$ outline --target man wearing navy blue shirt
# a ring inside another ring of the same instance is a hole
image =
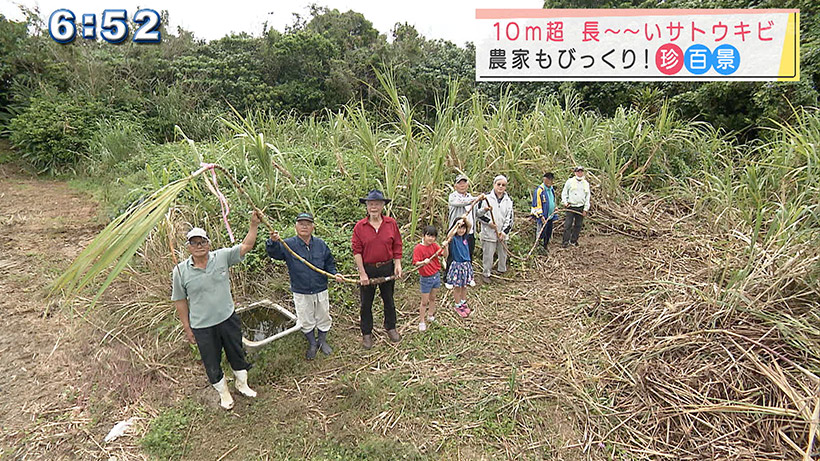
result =
[[[273,231],[266,243],[266,252],[271,258],[285,261],[288,269],[297,317],[301,325],[301,329],[308,341],[307,360],[315,359],[318,349],[328,356],[333,350],[327,343],[327,333],[331,327],[332,319],[330,315],[327,285],[327,277],[313,270],[285,249],[278,232]],[[288,247],[300,256],[318,268],[335,275],[335,281],[342,282],[342,276],[337,273],[334,259],[327,245],[322,239],[312,236],[314,228],[314,217],[308,213],[300,213],[296,219],[295,229],[297,235],[284,240]],[[318,338],[313,329],[318,330]]]

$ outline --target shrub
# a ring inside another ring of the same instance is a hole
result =
[[[123,118],[121,119],[105,119],[97,122],[97,129],[93,134],[89,143],[89,152],[93,159],[101,161],[103,165],[109,166],[126,161],[135,156],[141,156],[149,142],[140,123],[131,119]]]
[[[82,97],[75,98],[69,95],[43,94],[33,98],[28,108],[11,121],[9,129],[11,143],[22,152],[22,157],[40,172],[56,173],[71,167],[84,155],[96,126],[95,120],[103,110],[98,102]]]

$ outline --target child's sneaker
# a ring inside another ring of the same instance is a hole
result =
[[[469,316],[471,312],[471,310],[468,306],[466,302],[465,302],[463,303],[462,304],[462,309],[465,313],[466,314],[465,317]]]
[[[426,331],[427,327],[426,323],[424,322],[420,322],[418,327],[420,332]]]
[[[446,289],[452,290],[455,287],[451,284],[446,282],[445,285],[444,283]]]
[[[463,305],[459,304],[455,307],[456,312],[463,318],[465,318],[470,314],[464,309]]]
[[[429,315],[431,316],[427,316],[427,322],[429,323],[433,323],[435,320],[435,316],[433,315]]]

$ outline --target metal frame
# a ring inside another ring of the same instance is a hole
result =
[[[273,302],[267,299],[263,299],[241,308],[235,310],[238,313],[263,306],[275,309],[296,323],[294,326],[286,330],[259,341],[254,341],[248,340],[243,334],[242,339],[243,343],[246,347],[257,348],[264,346],[275,340],[283,337],[300,330],[301,328],[301,324],[296,315],[280,305]]]

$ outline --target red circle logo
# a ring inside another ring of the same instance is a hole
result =
[[[668,75],[672,75],[678,73],[681,69],[684,63],[684,54],[681,49],[681,48],[674,44],[669,43],[662,46],[657,50],[655,58],[656,66],[661,73]]]

